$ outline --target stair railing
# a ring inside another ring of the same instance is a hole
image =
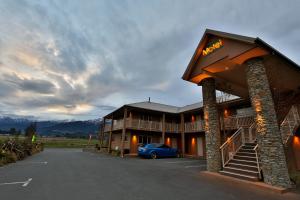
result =
[[[231,137],[227,139],[225,143],[220,147],[222,159],[222,163],[223,167],[231,160],[236,152],[241,148],[245,141],[244,130],[241,126]]]
[[[250,127],[249,128],[249,142],[251,143],[255,142],[257,134],[256,133],[256,123],[252,123]]]
[[[255,142],[256,138],[256,124],[254,121],[248,128],[246,127],[239,127],[237,131],[230,137],[228,138],[224,144],[220,147],[222,159],[222,163],[223,167],[228,163],[239,150],[246,142],[251,142],[249,143]],[[244,131],[248,129],[248,133],[247,131]],[[246,134],[248,134],[247,136],[246,138]]]
[[[300,124],[300,115],[299,115],[297,107],[294,105],[293,105],[286,116],[285,117],[280,126],[280,130],[283,144],[286,145],[288,142],[290,138],[293,134],[296,127],[297,128]]]
[[[258,151],[258,144],[257,144],[254,149],[255,150],[256,158],[257,168],[259,176],[259,179],[262,179],[261,170],[259,162]]]

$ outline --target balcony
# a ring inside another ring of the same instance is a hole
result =
[[[165,131],[171,133],[179,133],[180,131],[180,124],[176,123],[165,123]]]
[[[204,131],[204,121],[202,120],[197,120],[199,121],[190,122],[186,122],[185,125],[185,132],[199,132]]]
[[[127,118],[126,121],[126,128],[138,130],[151,131],[162,132],[162,122],[158,121],[145,120],[133,118]],[[173,133],[179,133],[180,131],[180,124],[176,123],[165,123],[165,126],[166,132]],[[119,119],[121,120],[114,120],[113,125],[113,130],[121,130],[123,127],[123,119]],[[106,124],[104,128],[104,132],[109,132],[111,128],[111,125],[107,124]]]
[[[241,127],[246,128],[250,127],[254,122],[254,116],[231,116],[224,119],[223,123],[221,123],[221,128],[222,130],[226,129],[228,130],[233,129],[237,129]]]
[[[126,128],[129,128],[138,130],[153,131],[157,131],[161,132],[162,130],[162,122],[154,121],[143,120],[139,119],[131,118],[127,118]]]
[[[105,124],[104,128],[104,132],[109,132],[111,129],[111,125],[107,124]]]

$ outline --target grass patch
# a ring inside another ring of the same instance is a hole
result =
[[[41,142],[42,142],[46,148],[81,148],[85,147],[88,143],[88,139],[81,139],[65,138],[61,138],[57,137],[59,138],[41,138],[37,140]],[[94,139],[90,141],[90,145],[93,146],[94,146],[97,144],[99,144],[99,141],[95,139]]]
[[[38,137],[36,142],[40,142],[44,144],[44,147],[49,148],[84,148],[88,143],[88,139],[74,138],[55,137],[51,138],[44,138]],[[13,136],[1,136],[0,134],[0,144],[7,140],[8,138],[12,139],[15,137]],[[99,140],[95,139],[90,140],[90,145],[92,146],[96,146],[94,145],[99,144]],[[18,139],[20,140],[24,139],[24,137],[20,135]]]

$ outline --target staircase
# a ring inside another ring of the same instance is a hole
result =
[[[259,161],[258,152],[258,146],[256,140],[256,124],[254,123],[249,127],[241,127],[220,147],[222,159],[223,170],[219,173],[229,176],[237,178],[244,179],[252,181],[257,181],[262,178],[261,173],[261,169]],[[300,125],[300,105],[291,105],[289,111],[283,120],[280,126],[280,130],[283,144],[286,145],[289,140],[293,135],[295,131]]]
[[[256,142],[251,142],[253,143],[246,143],[240,147],[240,149],[234,154],[233,158],[229,160],[227,164],[224,166],[222,171],[220,171],[221,174],[237,178],[242,179],[253,181],[258,181],[260,178],[259,167],[257,163],[258,159],[256,151],[257,146]]]

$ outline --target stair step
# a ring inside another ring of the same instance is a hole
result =
[[[241,150],[242,149],[247,150],[254,150],[254,147],[256,146],[244,146],[246,145],[242,146]]]
[[[246,156],[234,155],[234,159],[244,160],[249,161],[256,161],[256,156]]]
[[[258,144],[254,143],[245,143],[246,146],[254,146],[254,147]]]
[[[226,171],[220,171],[221,174],[232,177],[246,180],[253,181],[257,181],[259,180],[258,177],[254,176],[250,176],[237,173],[230,172]]]
[[[247,153],[245,152],[251,153],[255,153],[255,150],[251,149],[240,149],[239,152],[244,153],[244,152]]]
[[[225,166],[238,168],[243,169],[256,171],[255,170],[257,171],[257,169],[258,171],[257,166],[250,165],[244,164],[234,163],[230,162]]]
[[[233,159],[228,163],[235,163],[248,165],[253,166],[257,166],[257,163],[254,161],[245,160],[237,159],[233,158],[235,159]]]
[[[254,170],[249,170],[233,167],[227,167],[227,166],[223,168],[223,171],[236,173],[249,176],[254,176],[258,177],[258,173],[257,169],[253,171]]]
[[[244,152],[239,152],[241,151],[238,152],[234,155],[240,156],[244,156],[255,157],[256,159],[256,153]]]

